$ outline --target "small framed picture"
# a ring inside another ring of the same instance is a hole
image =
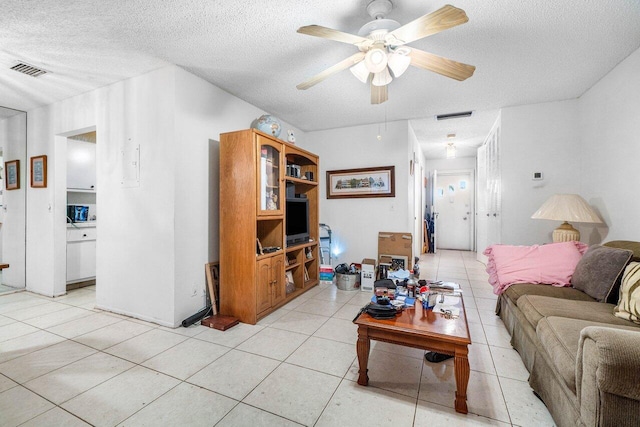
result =
[[[47,157],[48,156],[44,155],[39,156],[31,157],[31,188],[47,188]]]
[[[20,188],[20,160],[14,160],[5,162],[5,170],[6,190],[15,190]]]

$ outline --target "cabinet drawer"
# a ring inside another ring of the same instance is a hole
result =
[[[91,240],[96,240],[97,233],[97,229],[94,227],[89,227],[85,228],[74,229],[76,228],[67,229],[67,242],[71,242]]]

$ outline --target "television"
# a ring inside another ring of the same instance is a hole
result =
[[[309,200],[306,198],[286,198],[286,240],[287,246],[304,243],[308,242],[309,236]]]

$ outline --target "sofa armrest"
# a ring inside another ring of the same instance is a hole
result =
[[[576,367],[576,385],[578,401],[582,419],[586,425],[614,425],[622,419],[627,421],[640,414],[640,384],[637,380],[640,376],[640,328],[636,332],[634,328],[622,329],[611,327],[589,326],[582,330],[579,342]]]

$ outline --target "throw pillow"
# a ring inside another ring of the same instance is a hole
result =
[[[631,262],[625,269],[622,280],[618,305],[614,309],[615,316],[640,324],[640,262]]]
[[[547,284],[555,286],[570,286],[571,278],[576,266],[587,249],[588,245],[578,242],[562,242],[543,245],[523,246],[501,245],[492,245],[483,252],[488,257],[487,270],[490,284],[494,287],[494,294],[500,294],[511,285],[515,283]]]
[[[621,277],[624,270],[631,258],[633,253],[629,250],[613,248],[597,245],[593,245],[588,250],[577,265],[571,281],[573,287],[585,293],[600,302],[617,302],[618,292]]]

